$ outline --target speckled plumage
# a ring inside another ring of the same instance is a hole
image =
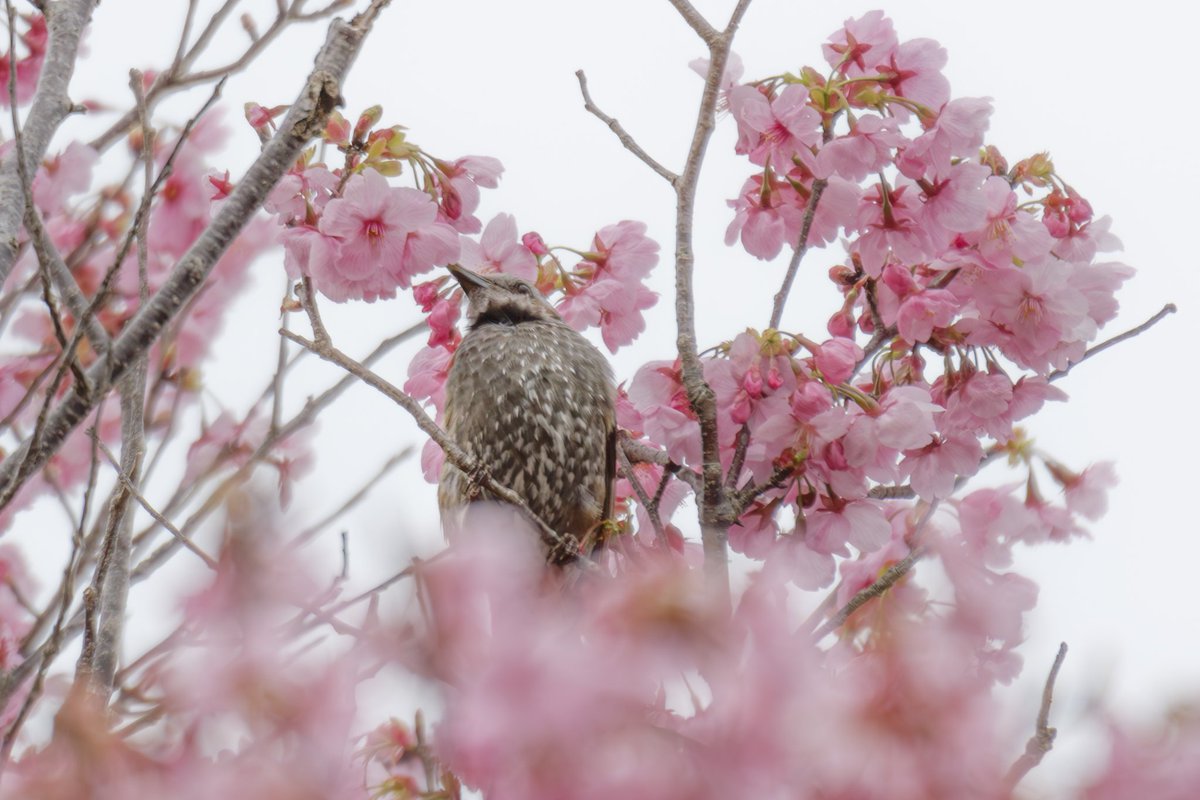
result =
[[[592,344],[563,321],[534,286],[507,274],[483,276],[455,267],[451,270],[467,294],[469,329],[454,356],[446,384],[445,428],[453,440],[480,459],[495,480],[520,494],[532,511],[553,529],[584,541],[611,512],[615,459],[614,383],[607,360]],[[437,498],[445,521],[474,499],[492,499],[473,487],[468,477],[447,461],[442,470]]]

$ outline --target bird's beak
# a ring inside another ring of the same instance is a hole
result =
[[[463,289],[465,293],[469,296],[477,290],[485,288],[490,285],[488,279],[472,271],[466,269],[455,263],[450,263],[447,268]]]

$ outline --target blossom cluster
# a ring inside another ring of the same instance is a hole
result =
[[[823,333],[810,338],[781,319],[772,327],[745,330],[704,358],[704,376],[716,395],[718,448],[724,469],[735,469],[736,486],[761,487],[729,533],[732,547],[756,559],[787,552],[798,585],[809,590],[830,584],[839,558],[844,588],[906,553],[914,540],[904,494],[941,507],[992,566],[1006,566],[1011,543],[1061,540],[1081,532],[1079,517],[1095,518],[1103,509],[1103,491],[1115,481],[1108,464],[1075,473],[1037,451],[1017,423],[1066,395],[1051,382],[1082,357],[1099,329],[1116,314],[1115,292],[1133,270],[1096,256],[1119,247],[1106,218],[1095,219],[1090,204],[1057,173],[1045,153],[1008,165],[996,147],[984,146],[991,102],[980,98],[953,98],[943,73],[945,50],[927,38],[900,42],[888,17],[873,11],[833,32],[823,49],[828,64],[753,82],[741,82],[741,63],[731,57],[719,91],[738,132],[735,150],[756,168],[734,201],[727,241],[766,261],[790,247],[796,258],[838,247],[827,274],[844,298]],[[623,399],[622,425],[681,465],[700,466],[700,424],[685,393],[678,360],[649,362],[636,372]],[[1003,454],[1027,467],[1023,484],[951,497],[987,461]],[[1063,487],[1065,503],[1046,498],[1038,476]]]
[[[417,284],[415,278],[452,262],[484,275],[501,272],[524,278],[555,297],[563,318],[578,329],[597,326],[611,351],[629,343],[645,328],[642,313],[658,299],[642,282],[657,261],[657,245],[645,236],[645,225],[625,221],[598,231],[589,251],[547,246],[541,236],[531,231],[518,238],[517,221],[509,214],[498,214],[484,226],[477,214],[481,188],[495,188],[504,169],[497,159],[484,156],[468,156],[449,161],[433,157],[408,140],[402,126],[375,128],[383,111],[374,106],[361,114],[353,127],[336,112],[324,131],[323,142],[344,155],[343,165],[332,169],[317,159],[317,149],[308,149],[272,192],[265,206],[284,228],[285,265],[291,278],[308,278],[316,291],[333,301],[393,299],[397,289],[411,289],[430,325],[429,347],[454,351],[462,294],[445,275]],[[270,125],[271,112],[253,104],[247,111],[247,118],[258,128]],[[581,259],[574,267],[567,268],[555,251],[570,252]],[[413,186],[393,186],[388,179],[409,172]],[[424,352],[418,359],[421,364],[439,361],[443,356]]]

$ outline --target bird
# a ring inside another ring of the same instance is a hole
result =
[[[553,563],[569,562],[603,538],[603,522],[612,518],[616,464],[615,386],[611,368],[600,350],[567,323],[534,285],[516,276],[499,273],[483,275],[451,263],[448,268],[467,298],[467,329],[452,358],[445,386],[444,425],[449,438],[474,457],[496,482],[514,491],[540,521],[561,538],[547,541],[546,530],[542,534],[547,559]],[[460,526],[468,506],[475,501],[497,499],[447,459],[443,464],[438,487],[438,500],[444,527]],[[563,542],[579,545],[564,550]]]

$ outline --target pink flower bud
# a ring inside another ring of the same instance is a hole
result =
[[[763,388],[763,382],[760,371],[757,367],[752,367],[743,377],[741,384],[744,391],[750,398],[758,398],[762,396]]]
[[[431,311],[438,299],[438,294],[444,279],[436,279],[436,280],[418,284],[413,287],[413,294],[416,301],[421,307],[422,311],[427,313]]]
[[[537,256],[544,256],[549,254],[549,250],[541,236],[536,232],[531,231],[525,234],[521,238],[522,244]]]

